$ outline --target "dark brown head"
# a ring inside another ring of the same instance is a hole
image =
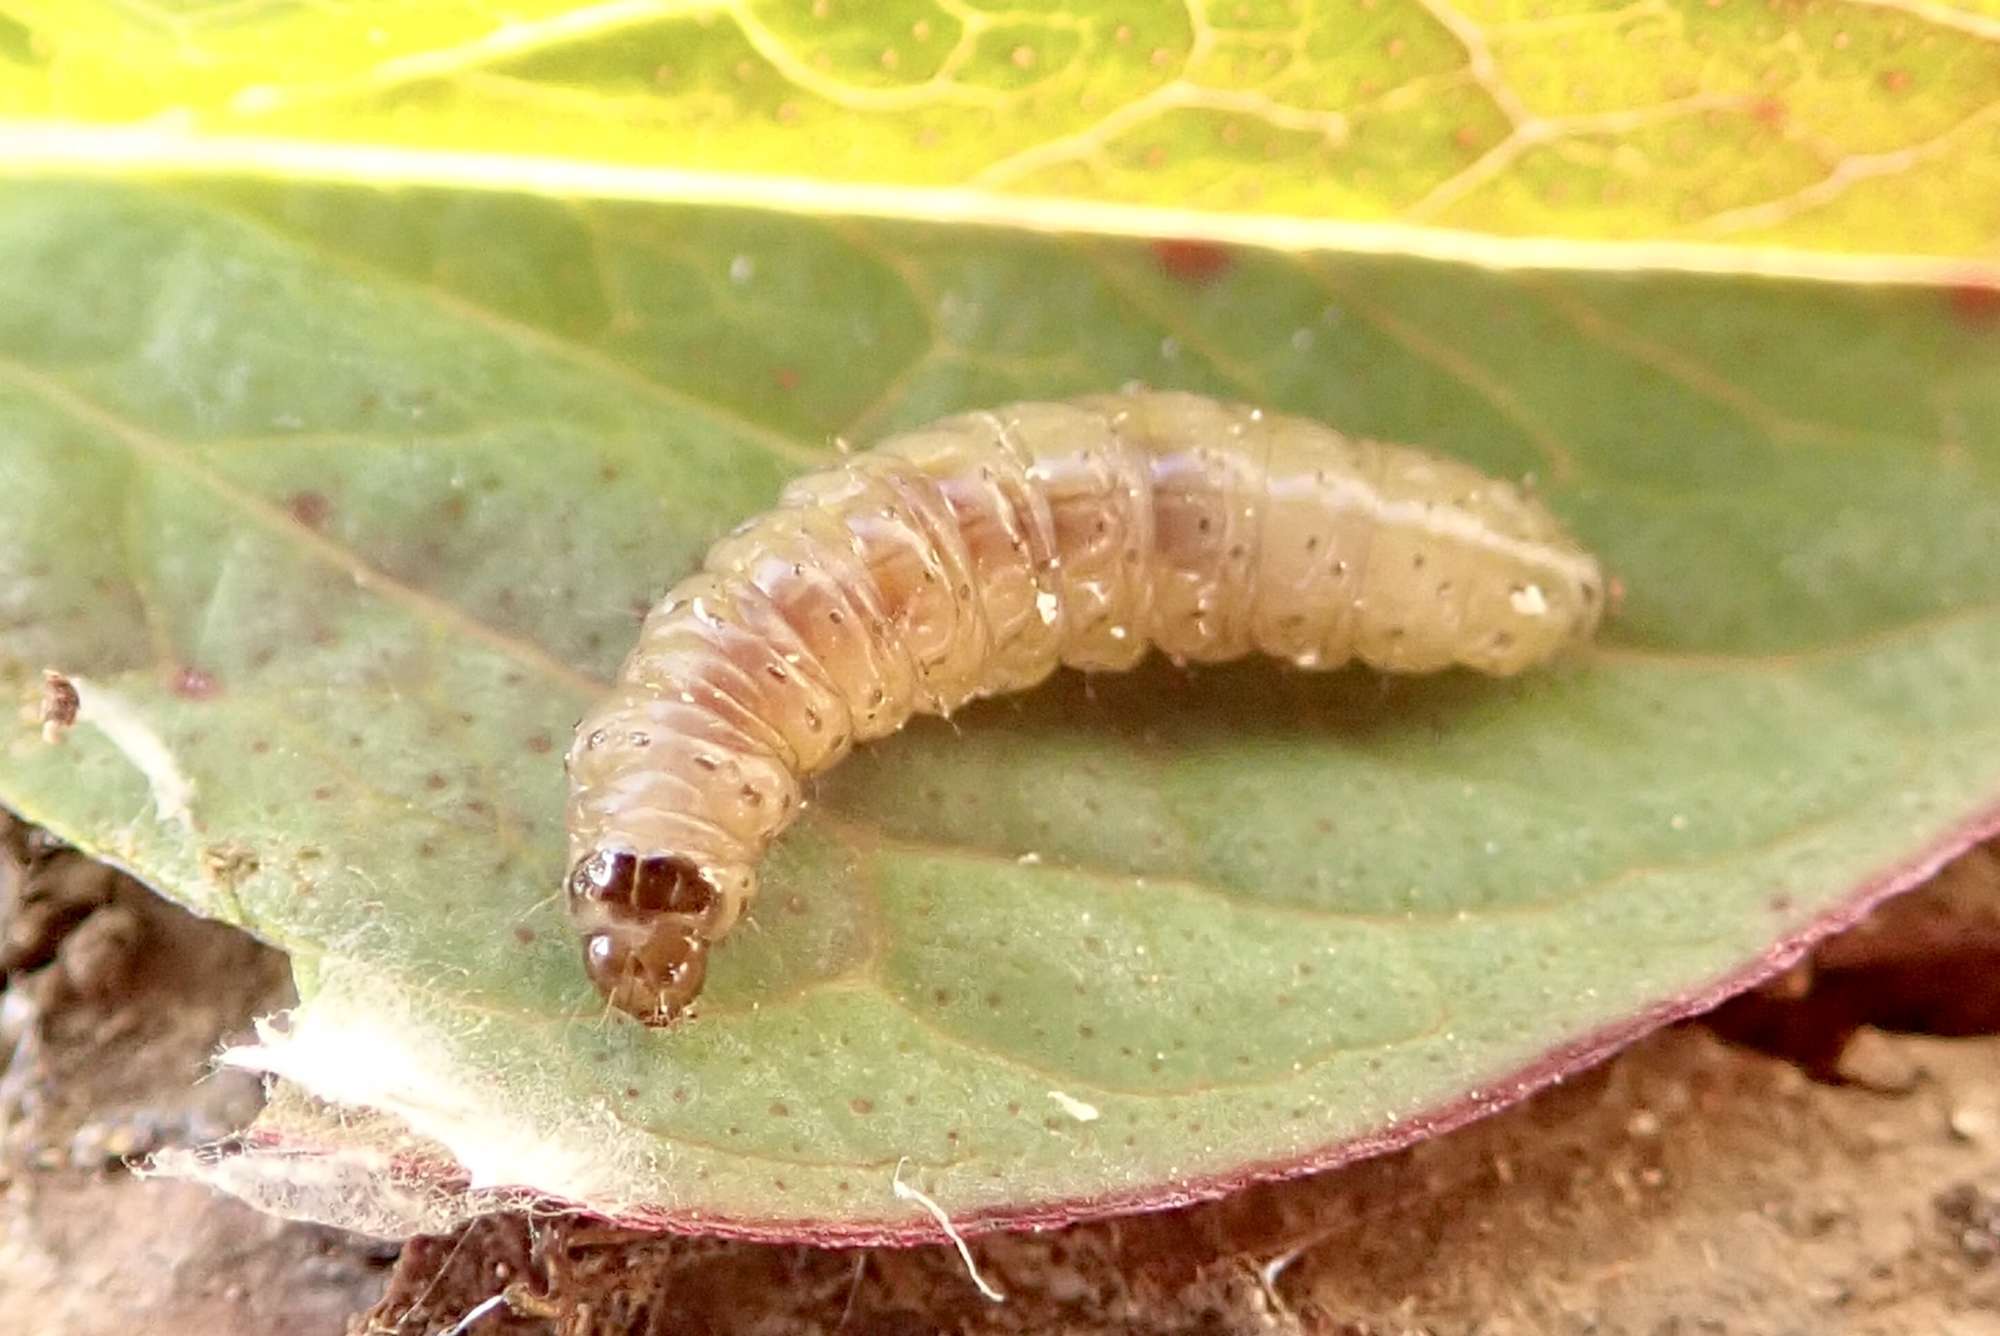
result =
[[[679,1018],[696,997],[704,984],[709,943],[677,929],[670,921],[646,925],[617,925],[586,935],[582,944],[586,971],[594,984],[612,1005],[648,1025],[665,1025]]]
[[[668,853],[640,856],[626,849],[597,849],[577,861],[567,879],[569,912],[582,935],[585,967],[594,984],[613,1005],[649,1025],[663,1025],[677,1018],[697,996],[704,982],[711,927],[719,901],[718,893],[701,868],[690,859]]]

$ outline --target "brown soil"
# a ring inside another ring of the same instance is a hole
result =
[[[251,1019],[292,1000],[284,958],[230,928],[193,918],[110,871],[0,816],[0,1064],[0,1329],[25,1336],[147,1332],[160,1336],[340,1332],[349,1315],[375,1301],[397,1250],[308,1226],[278,1222],[193,1185],[138,1179],[126,1163],[164,1146],[200,1144],[227,1135],[254,1115],[263,1097],[256,1079],[234,1072],[210,1072],[209,1059],[221,1041],[242,1035]]]
[[[1674,1028],[1512,1111],[1407,1152],[1193,1209],[972,1244],[977,1264],[1008,1300],[983,1301],[951,1249],[830,1251],[644,1237],[582,1225],[493,1217],[456,1236],[393,1247],[265,1218],[200,1188],[133,1177],[125,1157],[222,1135],[253,1112],[260,1093],[238,1075],[203,1075],[215,1044],[287,999],[282,960],[230,930],[191,919],[103,869],[9,827],[0,864],[0,1055],[0,1313],[21,1333],[438,1333],[479,1310],[464,1336],[638,1332],[1303,1332],[1361,1336],[1811,1334],[1966,1336],[2000,1333],[2000,854],[1980,850],[1818,952],[1814,964],[1698,1023]]]

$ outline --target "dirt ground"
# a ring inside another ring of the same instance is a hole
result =
[[[1397,1155],[1190,1209],[1042,1234],[973,1241],[977,1263],[1007,1301],[982,1300],[950,1249],[828,1251],[635,1236],[576,1224],[489,1218],[457,1236],[394,1245],[268,1219],[199,1187],[136,1177],[125,1165],[154,1148],[208,1141],[247,1121],[262,1095],[252,1080],[206,1066],[215,1045],[289,998],[282,959],[231,930],[195,920],[34,832],[6,823],[0,842],[0,1318],[16,1333],[298,1334],[508,1336],[547,1333],[1295,1332],[1349,1336],[1709,1336],[1843,1333],[1918,1336],[2000,1335],[2000,847],[1977,851],[1820,951],[1812,966],[1703,1020],[1659,1033],[1605,1065],[1500,1116]]]

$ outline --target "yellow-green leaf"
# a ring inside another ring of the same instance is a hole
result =
[[[248,0],[139,5],[123,0],[3,0],[0,16],[0,159],[156,172],[222,166],[293,175],[444,182],[923,217],[1551,260],[1542,239],[1645,244],[1673,263],[1742,268],[1747,247],[1777,246],[1791,254],[1755,261],[1800,271],[1834,267],[1842,254],[1896,259],[1857,272],[1938,272],[1937,260],[1992,258],[2000,249],[2000,12],[1994,0],[1638,0],[1348,0],[980,4],[908,0],[467,0],[417,5],[391,0],[307,5]]]

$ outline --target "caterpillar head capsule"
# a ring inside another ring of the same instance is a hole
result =
[[[649,1025],[664,1025],[678,1019],[700,991],[705,978],[708,943],[698,937],[672,931],[668,925],[626,925],[589,934],[584,939],[585,971],[611,1005]]]
[[[705,980],[711,916],[719,897],[708,878],[694,861],[672,854],[639,855],[630,850],[599,848],[578,859],[566,881],[571,917],[583,930],[584,969],[610,1004],[650,1025],[664,1025],[678,1018],[698,995]]]

